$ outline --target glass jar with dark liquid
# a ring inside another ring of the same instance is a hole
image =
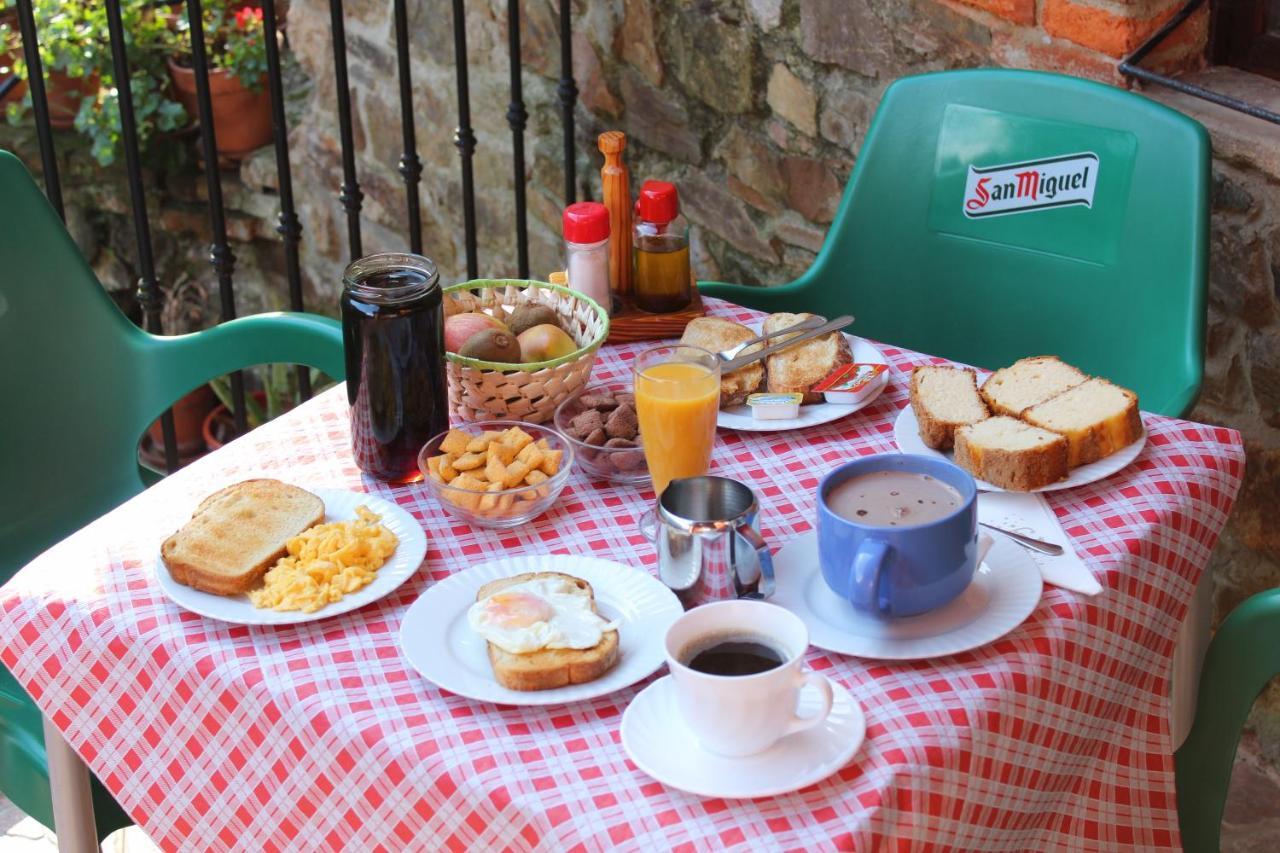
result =
[[[417,463],[419,450],[428,440],[448,427],[447,389],[444,362],[442,294],[435,264],[425,257],[400,252],[371,255],[351,263],[345,271],[341,305],[353,452],[357,465],[368,475],[397,484],[422,479]]]

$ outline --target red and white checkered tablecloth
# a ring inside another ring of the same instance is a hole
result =
[[[1235,431],[1147,415],[1149,443],[1132,467],[1100,483],[1049,497],[1106,592],[1092,599],[1047,586],[1040,605],[1021,628],[980,650],[927,662],[879,664],[813,650],[808,663],[851,689],[867,711],[868,740],[852,762],[828,780],[793,794],[752,801],[705,799],[668,789],[633,767],[619,745],[619,716],[641,685],[587,703],[549,708],[500,708],[447,694],[416,675],[397,651],[396,636],[405,608],[432,582],[490,557],[526,553],[588,553],[652,567],[656,555],[634,526],[652,493],[599,485],[575,475],[556,508],[517,532],[476,531],[447,515],[420,486],[393,488],[362,478],[351,459],[344,391],[335,389],[176,474],[46,552],[0,590],[0,657],[130,814],[163,847],[176,850],[643,849],[709,850],[736,845],[774,849],[964,849],[1005,850],[1179,848],[1166,693],[1177,628],[1239,488],[1244,463]],[[356,612],[296,627],[255,628],[221,624],[182,610],[165,599],[152,575],[159,540],[182,524],[200,498],[224,484],[264,474],[307,486],[368,490],[395,500],[422,522],[430,541],[425,567],[399,591]],[[763,533],[776,547],[813,527],[814,492],[821,473],[849,457],[893,451],[892,422],[906,400],[905,376],[925,356],[882,346],[893,367],[891,386],[868,410],[829,425],[775,434],[720,433],[712,470],[748,482],[761,495]],[[633,346],[603,348],[594,377],[626,384]],[[713,312],[748,321],[755,313],[713,301]]]

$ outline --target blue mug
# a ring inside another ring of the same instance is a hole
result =
[[[860,611],[895,617],[916,615],[938,608],[959,596],[970,583],[985,547],[981,547],[977,537],[976,484],[968,473],[944,459],[919,455],[888,453],[847,462],[826,475],[818,487],[817,531],[821,572],[828,587]],[[963,501],[955,511],[940,519],[920,525],[898,527],[864,524],[833,513],[827,500],[833,489],[854,477],[887,469],[928,475],[957,489]],[[991,544],[986,536],[983,545]]]

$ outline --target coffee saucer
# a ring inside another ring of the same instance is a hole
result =
[[[890,660],[928,659],[974,649],[998,639],[1020,625],[1037,607],[1043,587],[1040,570],[1024,549],[999,534],[968,588],[952,602],[928,613],[910,617],[881,617],[858,611],[828,588],[821,574],[816,533],[808,533],[788,542],[773,558],[777,588],[768,601],[795,612],[809,628],[811,645],[831,651],[863,658]]]
[[[664,676],[639,693],[626,708],[621,721],[621,740],[628,757],[641,770],[667,786],[701,796],[731,799],[744,799],[773,796],[805,788],[840,770],[858,751],[865,737],[866,722],[860,705],[844,687],[832,681],[834,699],[831,713],[821,725],[784,737],[768,749],[754,755],[733,758],[716,755],[703,749],[684,723],[677,704],[675,684],[671,676]],[[817,689],[807,688],[801,691],[797,712],[803,717],[817,712],[820,707]]]

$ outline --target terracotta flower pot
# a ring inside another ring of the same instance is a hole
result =
[[[79,78],[70,77],[59,71],[50,71],[46,78],[46,92],[51,126],[59,131],[72,129],[83,98],[96,96],[100,86],[100,76],[96,71],[87,77]]]
[[[19,58],[20,51],[0,47],[0,69],[5,69],[0,72],[0,83],[10,76],[13,63]],[[18,102],[26,92],[26,81],[18,81],[16,85],[0,98],[0,108],[11,102]],[[0,25],[9,25],[15,33],[19,26],[16,11],[11,9],[0,10]]]
[[[176,439],[180,456],[189,456],[206,448],[202,432],[203,424],[207,415],[214,406],[216,398],[213,392],[208,386],[204,385],[187,394],[172,406],[174,416]],[[163,448],[163,434],[160,419],[150,425],[148,432],[156,447]]]
[[[204,417],[201,428],[203,441],[206,447],[211,451],[222,447],[232,434],[234,427],[233,413],[225,404],[220,403]],[[266,405],[266,393],[260,390],[252,392],[254,398],[262,405]]]
[[[237,159],[270,142],[272,137],[271,104],[269,92],[264,84],[258,92],[250,91],[235,77],[224,69],[210,69],[209,79],[214,131],[217,150],[220,157]],[[198,118],[194,69],[183,67],[170,58],[168,66],[177,98],[194,120]]]

